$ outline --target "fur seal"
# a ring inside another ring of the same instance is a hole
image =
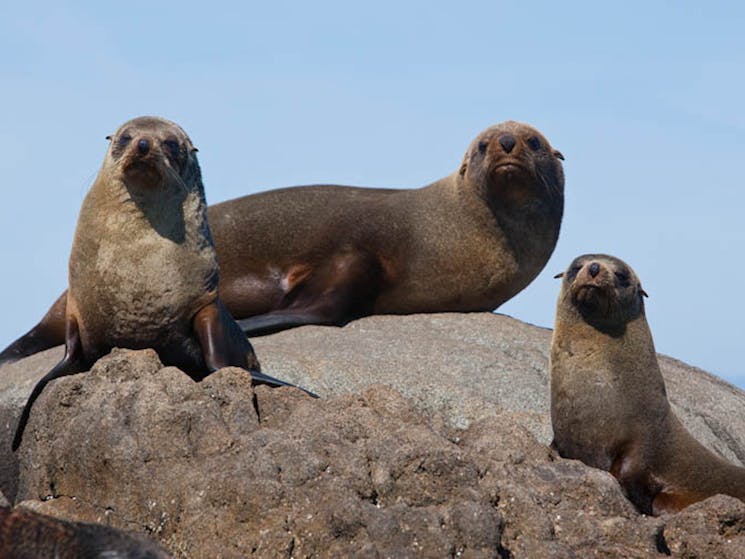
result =
[[[158,117],[139,117],[124,123],[113,136],[101,169],[81,208],[69,263],[69,286],[65,302],[65,357],[34,388],[21,415],[13,444],[14,451],[18,448],[33,403],[49,381],[86,370],[99,358],[115,347],[134,349],[154,348],[164,364],[176,366],[198,381],[223,366],[236,366],[249,370],[255,382],[278,386],[288,385],[262,373],[252,347],[218,296],[218,267],[207,218],[203,184],[194,146],[184,131],[174,123]]]
[[[554,433],[553,447],[565,458],[578,459],[590,466],[608,471],[618,479],[628,497],[643,514],[657,514],[677,511],[693,503],[719,493],[745,500],[745,469],[734,465],[710,452],[691,435],[672,411],[668,401],[651,334],[646,319],[643,299],[646,295],[636,274],[624,261],[608,255],[588,254],[576,258],[564,273],[558,304],[550,354],[551,400],[551,416]]]
[[[563,211],[564,190],[563,157],[538,130],[526,124],[509,121],[485,129],[472,141],[459,168],[453,174],[418,189],[377,189],[330,185],[317,185],[279,189],[235,199],[209,207],[208,214],[221,272],[220,297],[248,335],[259,335],[305,324],[341,325],[368,314],[397,314],[456,311],[492,311],[527,286],[544,267],[557,242]],[[60,343],[65,302],[63,297],[56,302],[41,322],[0,354],[0,365]]]
[[[122,531],[98,524],[69,522],[26,510],[0,507],[0,557],[18,559],[37,559],[44,558],[71,559],[171,559],[170,555],[153,542],[137,535],[130,535]]]

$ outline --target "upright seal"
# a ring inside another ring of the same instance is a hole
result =
[[[218,266],[207,220],[205,196],[195,149],[190,139],[178,125],[157,117],[140,117],[125,123],[113,136],[101,169],[81,208],[69,263],[69,286],[65,302],[65,357],[34,388],[21,415],[13,444],[13,450],[18,448],[33,403],[49,381],[85,370],[114,347],[135,349],[154,348],[164,364],[176,366],[196,380],[223,366],[236,366],[249,370],[255,382],[278,386],[287,384],[261,373],[252,347],[218,297]]]
[[[651,334],[645,316],[643,297],[646,296],[634,271],[622,261],[611,256],[590,254],[575,259],[563,275],[550,354],[551,396],[551,416],[554,433],[553,445],[563,457],[581,460],[589,466],[607,470],[618,479],[628,497],[643,514],[657,514],[676,511],[720,492],[745,501],[745,468],[738,467],[715,455],[692,437],[672,411],[668,401]]]
[[[221,271],[220,298],[249,335],[257,335],[305,324],[341,325],[365,315],[456,311],[492,311],[527,286],[545,266],[557,242],[563,210],[563,156],[532,126],[510,121],[486,129],[473,140],[457,172],[424,187],[412,190],[376,189],[327,185],[286,188],[235,199],[210,207],[208,213]],[[0,365],[60,343],[65,301],[61,297],[39,324],[0,354]]]

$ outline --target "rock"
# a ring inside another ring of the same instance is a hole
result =
[[[102,523],[154,536],[177,557],[499,557],[647,557],[666,553],[688,557],[710,557],[722,553],[745,554],[737,499],[715,497],[670,517],[650,518],[637,514],[610,474],[555,456],[545,444],[550,440],[546,363],[550,333],[496,314],[370,317],[341,328],[307,327],[253,340],[265,371],[322,394],[317,401],[294,389],[252,388],[246,371],[228,367],[197,383],[173,367],[162,367],[155,352],[115,350],[87,372],[52,382],[36,403],[18,456],[19,482],[5,478],[0,486],[12,500],[61,518]],[[705,373],[663,357],[662,364],[676,411],[702,441],[735,462],[745,446],[742,392]],[[0,383],[13,374],[19,387],[0,386],[0,410],[14,421],[32,384],[59,358],[58,350],[3,368]],[[8,426],[0,435],[0,448],[8,447],[13,430]],[[715,517],[719,510],[731,510],[730,516]]]
[[[69,522],[42,515],[29,510],[0,507],[0,557],[16,559],[38,559],[50,557],[57,559],[103,558],[130,559],[168,559],[172,557],[154,543],[141,536],[127,534],[119,530],[95,524]]]
[[[58,347],[31,356],[16,363],[0,367],[0,454],[3,458],[0,462],[0,490],[12,503],[15,499],[18,474],[18,462],[17,457],[10,447],[20,414],[30,393],[37,381],[49,371],[62,358],[64,348]]]
[[[663,531],[664,543],[674,557],[715,557],[719,559],[741,559],[745,551],[745,503],[735,498],[723,495],[718,495],[692,505],[670,518]]]

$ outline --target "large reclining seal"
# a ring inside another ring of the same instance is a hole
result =
[[[551,416],[554,433],[553,445],[563,457],[581,460],[590,466],[606,470],[618,479],[628,497],[643,514],[675,512],[688,505],[719,493],[745,500],[745,468],[738,467],[715,455],[694,439],[671,410],[644,310],[644,292],[634,271],[622,261],[611,256],[590,254],[576,258],[564,274],[558,304],[550,356],[551,392]]]
[[[539,131],[528,125],[510,121],[485,129],[472,142],[457,172],[417,190],[376,189],[326,185],[286,188],[243,197],[211,206],[208,213],[221,272],[220,297],[248,335],[257,335],[305,324],[343,325],[364,315],[459,311],[492,311],[526,287],[544,267],[557,242],[563,210],[564,178],[560,155]],[[0,354],[0,365],[62,342],[65,297],[56,302],[41,322]]]
[[[69,287],[65,299],[65,357],[35,387],[21,415],[12,448],[17,450],[33,403],[48,382],[56,378],[87,370],[99,358],[115,347],[135,349],[154,348],[164,364],[176,366],[197,380],[223,366],[238,366],[250,371],[254,381],[276,386],[287,384],[261,373],[252,347],[218,297],[218,266],[207,220],[205,196],[195,149],[183,130],[172,122],[156,117],[140,117],[125,123],[113,136],[101,169],[81,208],[69,263]]]

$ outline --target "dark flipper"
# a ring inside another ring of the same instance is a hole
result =
[[[77,322],[72,318],[67,321],[66,344],[66,350],[65,355],[59,363],[37,383],[27,401],[20,417],[12,445],[12,450],[16,451],[20,445],[26,425],[28,421],[33,404],[48,383],[58,378],[82,372],[86,368]]]
[[[372,314],[377,299],[383,284],[383,268],[375,255],[355,247],[346,247],[307,274],[287,293],[282,307],[263,314],[245,318],[239,321],[239,325],[248,336],[264,335],[303,325],[327,325],[342,326],[355,319]]]
[[[16,340],[0,353],[0,366],[13,362],[33,354],[65,343],[65,321],[67,292],[65,291],[55,302],[40,322],[25,334]]]
[[[261,336],[274,333],[291,328],[306,325],[318,325],[343,326],[347,321],[342,322],[331,319],[320,312],[314,312],[311,310],[306,310],[284,309],[240,320],[237,322],[243,331],[248,336]]]
[[[315,399],[319,396],[309,391],[260,372],[260,366],[250,343],[219,299],[202,309],[195,315],[193,325],[202,349],[205,362],[210,372],[228,366],[235,366],[248,370],[254,384],[265,384],[272,387],[286,386],[299,388]]]

